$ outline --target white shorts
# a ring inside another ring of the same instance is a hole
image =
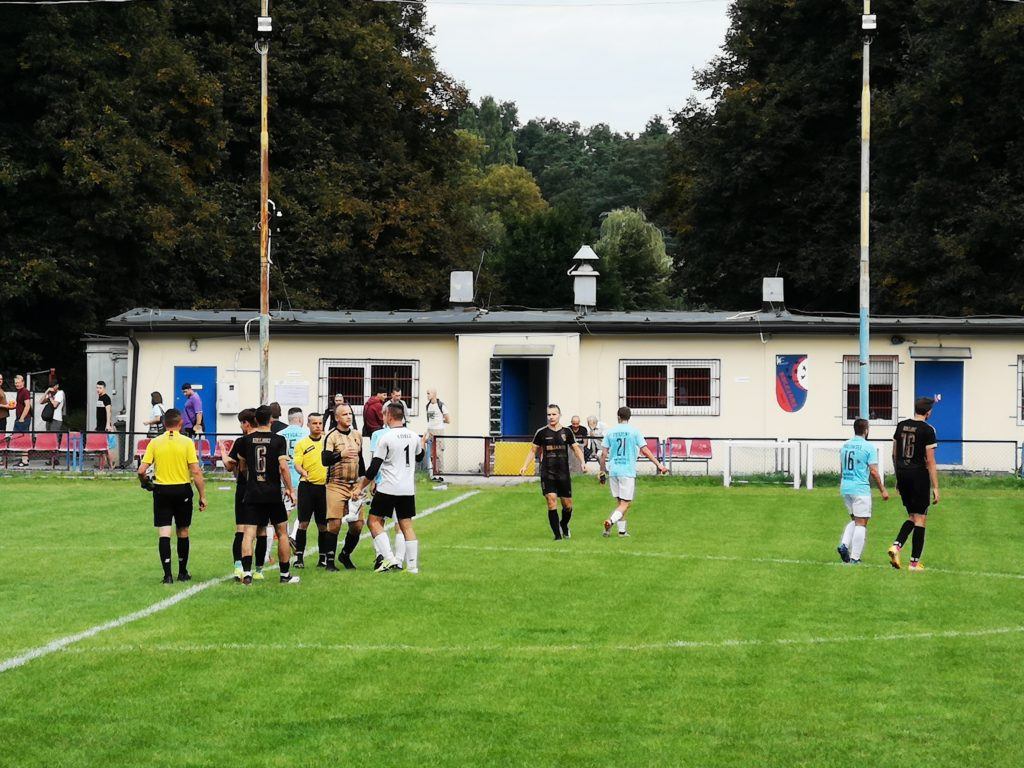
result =
[[[608,480],[611,493],[614,498],[626,501],[633,501],[635,493],[635,477],[623,477],[609,476]]]
[[[850,515],[857,518],[871,518],[872,514],[872,496],[866,496],[842,495],[843,501]]]

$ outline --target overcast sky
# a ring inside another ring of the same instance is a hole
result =
[[[554,117],[587,125],[605,121],[615,130],[639,132],[651,116],[659,113],[667,119],[693,92],[693,72],[715,56],[722,43],[727,26],[727,0],[674,0],[681,4],[593,7],[598,2],[639,3],[646,0],[458,0],[478,6],[428,2],[428,19],[435,29],[434,42],[439,63],[447,72],[468,87],[474,101],[486,95],[518,103],[521,123],[533,117]],[[495,7],[497,3],[517,4],[525,7]],[[577,7],[543,7],[546,2]]]

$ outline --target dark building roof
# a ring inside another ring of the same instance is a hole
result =
[[[271,312],[271,327],[273,334],[441,334],[509,332],[576,332],[596,334],[650,334],[657,333],[728,334],[747,333],[856,334],[859,322],[856,316],[818,315],[777,311],[596,311],[584,317],[570,310],[489,310],[456,308],[443,310],[347,311],[292,310]],[[188,333],[240,332],[249,321],[255,334],[259,313],[254,310],[188,310],[135,308],[106,321],[110,331]],[[952,318],[938,317],[891,316],[871,318],[871,333],[900,334],[909,333],[1024,334],[1024,317],[1003,317],[989,316]]]

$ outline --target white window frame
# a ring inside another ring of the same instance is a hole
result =
[[[319,362],[318,397],[321,412],[328,408],[328,399],[333,397],[333,393],[327,391],[330,368],[363,368],[363,396],[359,403],[349,403],[356,414],[362,414],[364,404],[372,394],[372,366],[387,365],[406,365],[411,367],[412,392],[403,392],[403,399],[407,406],[409,417],[418,416],[420,401],[419,391],[420,387],[420,361],[404,359],[376,359],[366,358],[362,359],[344,358],[321,358]]]
[[[664,366],[666,370],[666,408],[636,408],[630,406],[633,415],[705,416],[719,416],[721,412],[721,360],[717,359],[620,359],[619,390],[619,406],[626,406],[627,378],[627,368],[633,366]],[[710,372],[710,404],[705,406],[679,405],[675,404],[675,372],[676,368],[707,368]]]
[[[892,415],[890,419],[871,419],[872,425],[896,425],[899,420],[899,383],[901,362],[898,355],[871,355],[869,369],[869,389],[872,384],[881,384],[888,383],[881,378],[891,376],[892,404]],[[849,385],[855,383],[859,384],[859,355],[844,355],[841,362],[842,366],[842,424],[847,425],[852,425],[856,418],[849,418],[848,411]],[[891,363],[892,371],[874,370],[876,363]]]

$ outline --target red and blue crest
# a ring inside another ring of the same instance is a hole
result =
[[[777,401],[783,410],[791,413],[800,411],[806,403],[808,391],[807,355],[776,355],[776,389]]]

